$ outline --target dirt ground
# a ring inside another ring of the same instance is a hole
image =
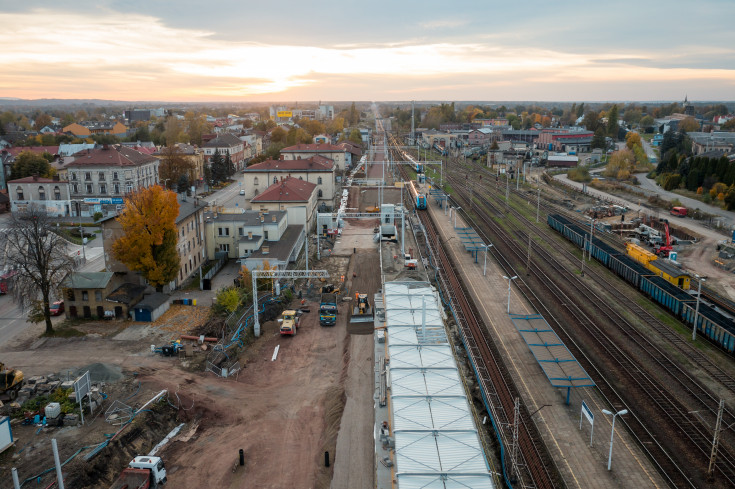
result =
[[[106,386],[109,401],[128,398],[131,390],[141,383],[138,394],[129,402],[145,400],[161,389],[169,389],[169,398],[180,410],[155,419],[159,429],[149,430],[153,436],[141,436],[129,443],[145,453],[168,432],[179,418],[191,421],[184,431],[186,441],[174,441],[160,453],[167,465],[170,487],[219,487],[296,488],[329,487],[332,468],[324,469],[324,452],[328,450],[334,460],[336,439],[345,399],[344,384],[349,358],[349,336],[346,331],[347,307],[342,307],[336,328],[323,328],[318,325],[318,304],[308,303],[312,311],[304,315],[301,328],[295,337],[280,337],[276,321],[263,323],[263,336],[240,358],[244,367],[237,378],[221,379],[210,373],[187,371],[178,358],[166,358],[150,353],[151,332],[141,328],[139,340],[116,340],[103,337],[41,340],[17,345],[19,351],[3,353],[4,358],[9,356],[26,357],[25,363],[18,360],[27,370],[41,369],[45,372],[62,371],[67,367],[80,365],[80,358],[104,361],[120,368],[124,375],[117,388],[113,382]],[[1,462],[4,469],[18,466],[22,479],[51,463],[49,437],[58,437],[63,460],[82,446],[99,443],[116,430],[98,416],[94,423],[81,428],[65,427],[62,432],[51,429],[35,434],[36,427],[18,427],[15,453],[25,448],[15,460],[11,449],[6,452],[8,459]],[[110,455],[97,456],[110,461],[117,472],[135,455],[109,447]],[[245,450],[246,466],[233,472],[239,449]],[[277,361],[270,361],[277,344],[280,348]],[[74,487],[100,487],[96,484]],[[121,332],[130,337],[131,329]]]
[[[714,266],[713,261],[717,254],[716,250],[717,240],[710,238],[703,238],[699,243],[679,252],[678,259],[686,268],[697,273],[701,276],[706,276],[708,286],[735,301],[735,276],[731,273]]]
[[[62,461],[82,448],[97,445],[119,429],[105,421],[103,412],[117,399],[137,408],[162,389],[168,389],[167,400],[139,417],[121,435],[90,462],[83,462],[81,455],[65,466],[65,473],[75,488],[106,487],[134,455],[145,454],[178,423],[187,423],[180,434],[158,453],[167,464],[169,487],[282,488],[372,487],[374,478],[373,323],[348,324],[351,301],[340,303],[337,326],[328,329],[318,325],[318,282],[303,291],[310,312],[303,315],[301,327],[295,337],[280,337],[277,321],[262,323],[262,336],[240,355],[243,368],[235,378],[223,379],[190,366],[198,362],[151,354],[151,345],[159,346],[205,322],[208,307],[175,306],[155,324],[111,322],[76,323],[75,327],[87,335],[69,338],[41,338],[42,326],[32,326],[14,343],[0,346],[2,360],[24,371],[26,376],[69,372],[96,363],[102,371],[119,372],[119,376],[104,382],[105,401],[84,426],[48,428],[14,425],[16,445],[0,456],[0,477],[8,481],[10,467],[17,467],[23,480],[53,466],[49,438],[58,438]],[[371,300],[380,287],[377,249],[371,238],[377,220],[350,223],[355,237],[348,228],[343,234],[346,245],[335,247],[335,254],[310,264],[313,269],[327,268],[335,285],[343,274],[344,288],[352,296],[354,291],[367,292]],[[240,448],[245,452],[245,467],[236,467]],[[42,476],[45,486],[54,479],[53,470]],[[389,190],[386,194],[397,201],[401,191]],[[355,207],[364,207],[364,200],[355,195]],[[325,467],[325,452],[329,452],[331,466]],[[277,345],[279,349],[276,361],[270,360]]]

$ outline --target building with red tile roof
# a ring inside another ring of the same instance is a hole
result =
[[[347,156],[350,152],[344,147],[340,145],[324,144],[298,144],[293,146],[287,147],[281,150],[281,157],[285,160],[305,159],[315,155],[320,155],[332,159],[335,163],[338,172],[343,172],[346,167]]]
[[[317,184],[291,177],[286,177],[273,184],[250,201],[253,210],[268,211],[275,211],[286,210],[288,214],[288,223],[305,225],[307,230],[311,230],[314,222],[317,203]]]
[[[316,192],[319,203],[332,208],[337,190],[335,171],[336,165],[332,159],[319,155],[315,155],[310,158],[290,160],[269,160],[249,166],[243,172],[244,177],[243,188],[245,192],[245,200],[249,200],[260,194],[272,184],[277,182],[282,178],[289,177],[317,184]]]
[[[21,152],[28,151],[39,155],[47,152],[53,156],[57,156],[59,152],[59,146],[35,146],[31,147],[11,147],[6,149],[7,152],[14,157],[17,157]]]

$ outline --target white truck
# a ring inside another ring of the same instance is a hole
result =
[[[109,489],[148,489],[155,488],[160,484],[165,484],[167,479],[165,466],[161,458],[152,456],[136,456],[122,472],[116,481],[111,485]]]

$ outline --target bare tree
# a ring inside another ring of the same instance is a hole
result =
[[[13,215],[8,236],[8,251],[7,264],[18,272],[14,277],[13,294],[15,299],[24,310],[30,307],[29,320],[36,322],[45,320],[47,333],[52,333],[53,329],[49,307],[52,295],[59,296],[58,292],[61,282],[74,269],[74,262],[68,255],[68,242],[56,233],[44,209],[31,205],[28,210]]]
[[[186,158],[186,157],[177,146],[172,144],[165,147],[161,150],[162,157],[159,166],[159,180],[165,183],[165,189],[175,188],[182,174],[186,174],[189,179],[194,179],[193,171],[194,167],[192,162]]]

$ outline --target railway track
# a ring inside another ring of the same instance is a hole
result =
[[[644,376],[641,380],[631,375],[628,381],[638,384],[641,392],[650,392],[649,397],[653,403],[657,403],[683,435],[708,458],[711,444],[711,434],[699,423],[691,418],[675,397],[651,381],[651,377]],[[640,368],[630,357],[624,354],[608,339],[604,328],[596,326],[589,313],[585,313],[575,306],[568,308],[577,322],[587,327],[587,331],[601,344],[605,343],[605,348],[617,362],[618,368],[623,371],[640,372]],[[496,224],[475,205],[475,211],[500,239],[495,241],[497,247],[499,242],[512,243],[515,238]],[[718,467],[723,477],[733,480],[733,469],[730,454],[726,453],[720,460]],[[467,184],[449,175],[450,182],[454,183],[454,189],[461,189],[460,194],[464,192],[463,199],[459,202],[465,209],[470,207]],[[690,380],[688,386],[682,387],[696,400],[703,394],[697,383]],[[666,462],[671,459],[662,451],[664,463],[662,467],[665,473],[677,473],[676,463]],[[575,283],[581,281],[571,276],[567,281],[567,285],[573,286],[575,293],[570,295],[588,294],[583,287]],[[543,247],[535,246],[534,252],[543,255],[548,263],[555,264],[558,260],[549,254]],[[605,313],[610,324],[614,324],[624,318],[609,308]],[[574,302],[569,295],[562,292],[561,288],[557,286],[558,301],[567,305]],[[530,271],[536,275],[538,280],[548,284],[553,282],[550,276],[537,269]],[[517,263],[524,263],[526,258],[517,248],[510,246],[505,252],[515,254]],[[650,445],[654,438],[644,430],[638,429],[639,437],[644,445]],[[567,270],[557,265],[554,270],[554,278],[570,275]],[[687,486],[687,476],[682,473],[680,479],[671,481],[677,486]],[[666,358],[654,352],[660,365],[668,368]],[[528,235],[518,231],[516,241],[525,242]],[[539,311],[548,310],[543,304],[534,304]],[[499,213],[501,204],[495,207],[494,212]],[[527,295],[535,295],[529,287]],[[662,457],[651,454],[656,460]],[[473,194],[478,195],[478,191],[474,189]],[[592,298],[599,302],[599,297]],[[679,370],[673,376],[679,375]],[[523,217],[517,214],[516,218]],[[701,402],[706,405],[706,400]]]
[[[519,397],[509,373],[503,364],[498,351],[488,336],[487,329],[479,318],[477,311],[464,292],[464,287],[454,264],[442,246],[435,226],[426,213],[418,213],[419,217],[427,233],[430,250],[440,270],[439,279],[442,283],[442,288],[449,297],[464,344],[471,359],[478,381],[482,387],[484,398],[495,420],[496,427],[500,430],[507,451],[512,445],[512,433],[507,433],[513,424],[513,418],[515,399]],[[511,481],[518,479],[519,487],[530,487],[545,488],[558,487],[563,484],[556,471],[549,470],[554,465],[525,407],[520,413],[518,440],[521,460],[505,460],[504,466],[510,466],[510,470],[506,470],[506,478]],[[406,176],[405,171],[402,167],[399,171]]]
[[[701,371],[705,372],[725,390],[735,396],[735,378],[726,372],[708,356],[652,313],[637,303],[629,301],[625,305],[634,316],[642,319],[656,334],[688,359],[694,367]],[[603,270],[601,274],[593,268],[587,268],[586,273],[599,283],[605,283],[607,289],[622,297],[631,289],[628,284],[615,279],[610,280],[611,275]],[[514,210],[514,215],[525,222],[524,228],[533,230],[547,242],[552,242],[556,237],[556,233],[550,232],[545,223],[545,218],[538,224],[528,219],[522,214]],[[619,249],[624,248],[624,241],[614,234],[597,232],[594,236],[612,246]],[[562,214],[572,221],[576,221],[577,215],[560,210],[544,201],[540,206],[545,212]],[[564,254],[572,266],[579,262],[579,258],[565,247],[556,250]],[[512,190],[511,195],[526,201],[528,195],[521,191]],[[708,388],[708,394],[715,407],[720,400]],[[725,411],[729,417],[728,424],[735,422],[735,414]],[[709,410],[713,417],[716,413],[716,407]],[[474,192],[479,192],[477,184],[473,182]],[[583,228],[585,223],[577,221]],[[688,374],[682,371],[684,375]]]

